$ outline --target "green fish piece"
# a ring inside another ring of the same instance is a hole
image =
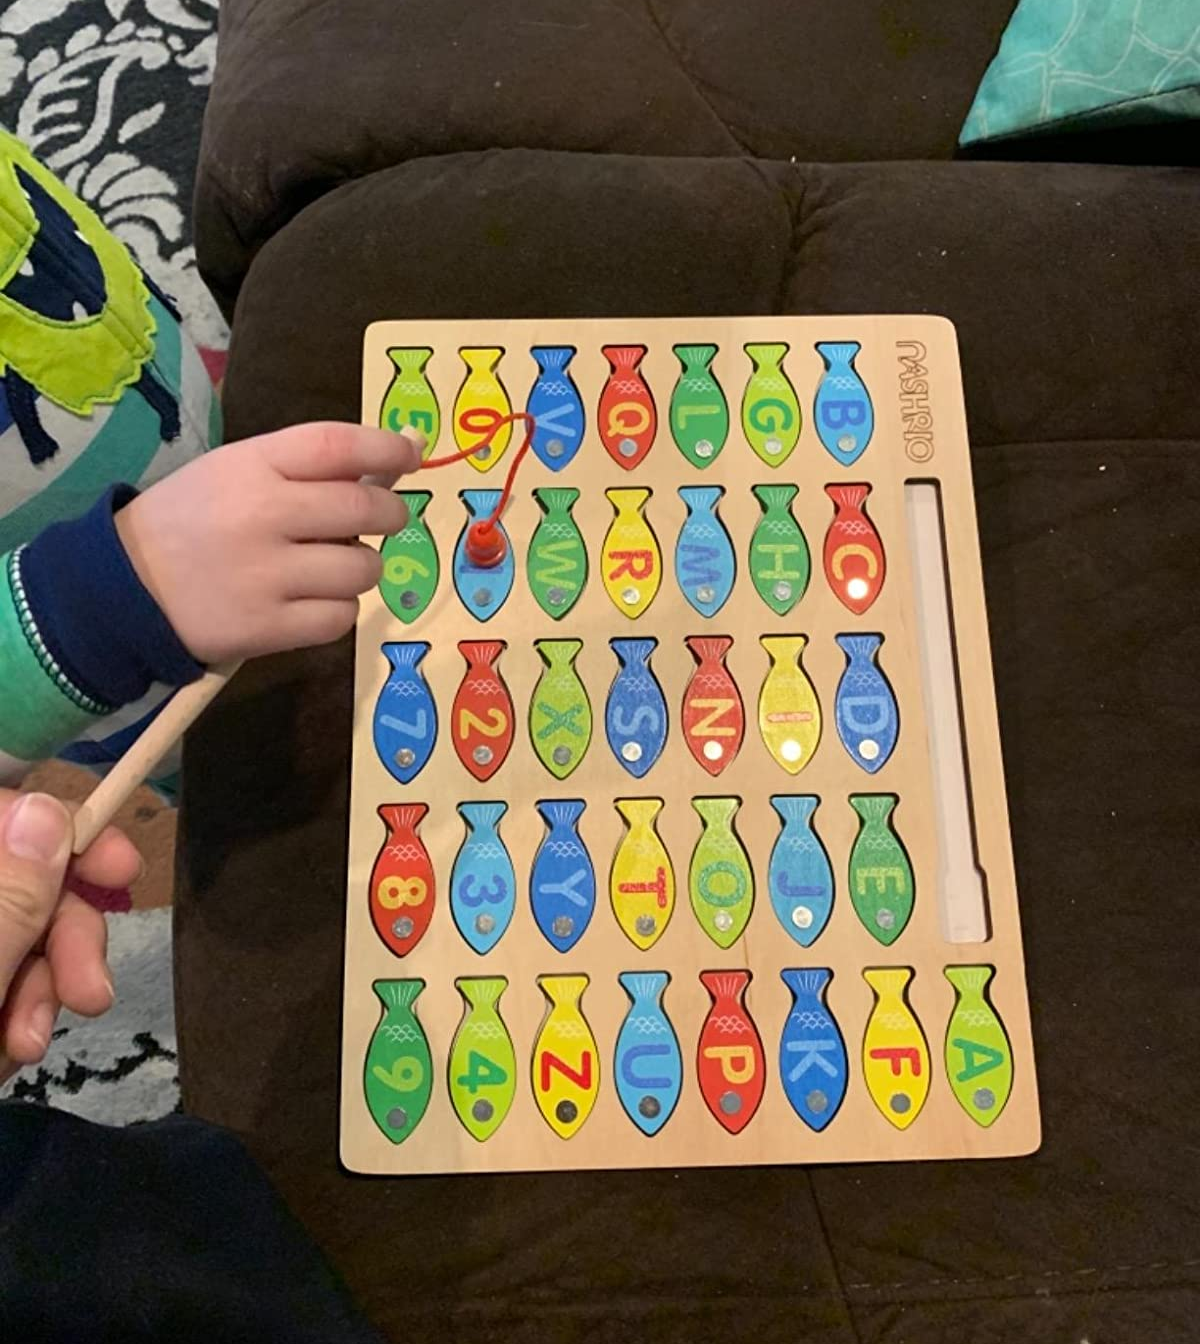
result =
[[[423,979],[381,980],[374,981],[373,989],[383,1006],[383,1014],[370,1042],[364,1067],[364,1089],[367,1106],[380,1131],[396,1145],[409,1137],[419,1124],[427,1108],[432,1088],[432,1060],[427,1038],[413,1011],[415,1000],[426,986]]]
[[[556,640],[535,640],[535,648],[546,665],[531,697],[530,732],[534,750],[547,769],[559,780],[567,778],[582,760],[590,741],[592,729],[591,707],[584,688],[574,668],[574,661],[583,645],[579,639]]]
[[[791,505],[799,490],[795,484],[753,485],[752,490],[763,512],[751,536],[749,558],[750,573],[755,590],[772,611],[781,616],[787,615],[806,592],[811,572],[810,552],[803,532],[791,510]]]
[[[440,569],[436,545],[422,516],[433,495],[427,491],[399,492],[409,511],[409,521],[403,530],[384,539],[381,546],[383,572],[379,584],[379,591],[389,610],[403,623],[411,624],[428,608],[438,585]]]
[[[508,1031],[499,1014],[499,1000],[508,983],[507,978],[497,977],[462,977],[455,982],[467,1005],[451,1046],[448,1070],[449,1091],[456,1114],[471,1136],[482,1143],[499,1128],[511,1108],[516,1088],[516,1068],[514,1048]]]
[[[1001,1020],[987,997],[987,987],[996,972],[990,965],[947,966],[943,972],[956,991],[956,1002],[948,1027],[945,1046],[945,1066],[952,1091],[967,1114],[982,1127],[989,1127],[1004,1109],[1011,1091],[1013,1075],[1011,1047]]]
[[[718,947],[726,950],[741,936],[751,915],[754,898],[754,880],[749,858],[735,830],[734,819],[740,805],[740,799],[728,797],[692,798],[692,806],[702,819],[704,828],[692,856],[689,874],[689,890],[692,907],[702,928]]]
[[[729,413],[726,397],[710,368],[719,347],[713,345],[676,345],[672,348],[682,367],[671,397],[669,419],[674,441],[689,463],[699,468],[708,467],[718,457],[728,437]]]
[[[580,493],[578,489],[567,487],[542,487],[534,490],[534,496],[543,514],[531,539],[526,565],[530,590],[541,609],[554,619],[559,620],[572,609],[583,590],[588,574],[588,559],[585,544],[571,511]]]
[[[440,413],[437,400],[423,370],[434,352],[429,347],[394,347],[386,352],[397,370],[380,407],[379,426],[397,432],[409,426],[419,429],[426,437],[425,459],[434,452],[440,432]]]
[[[849,858],[849,879],[851,902],[862,924],[881,944],[892,945],[909,922],[915,898],[915,883],[909,858],[892,824],[891,815],[898,801],[895,794],[854,794],[848,800],[862,821]]]
[[[744,347],[753,364],[753,371],[745,390],[742,405],[743,431],[754,452],[769,466],[778,467],[791,455],[798,441],[802,425],[800,405],[795,390],[781,364],[789,349],[788,344],[750,344]]]

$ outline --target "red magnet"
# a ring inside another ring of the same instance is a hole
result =
[[[872,605],[882,588],[887,571],[882,542],[874,526],[865,513],[865,501],[872,488],[867,484],[825,485],[825,491],[836,507],[835,516],[826,534],[823,553],[826,578],[833,592],[851,612],[860,616]]]
[[[486,781],[501,767],[511,747],[514,731],[514,713],[510,692],[493,664],[506,647],[504,641],[462,641],[457,648],[467,662],[467,668],[454,700],[451,717],[454,748],[461,762],[477,780]]]
[[[611,372],[601,394],[598,419],[599,433],[611,457],[624,469],[632,470],[643,460],[653,444],[657,426],[656,407],[650,390],[638,369],[647,351],[647,346],[602,346],[602,352],[610,364]]]
[[[763,1096],[765,1080],[765,1055],[757,1029],[744,1005],[744,994],[752,976],[747,970],[701,972],[700,979],[713,1001],[701,1030],[698,1049],[697,1072],[700,1089],[708,1109],[722,1126],[732,1134],[740,1133],[754,1116]]]
[[[724,636],[692,636],[684,641],[698,663],[685,690],[682,712],[682,723],[685,740],[694,758],[712,776],[718,776],[736,755],[742,743],[745,723],[743,703],[738,689],[725,664],[725,657],[733,642],[731,638]]]
[[[384,804],[377,810],[387,829],[387,834],[372,871],[369,896],[372,919],[380,938],[395,955],[403,957],[415,947],[429,926],[435,899],[435,877],[429,854],[415,830],[429,810],[423,802],[406,805]]]

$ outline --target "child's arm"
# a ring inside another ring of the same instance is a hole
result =
[[[200,675],[203,665],[327,641],[349,630],[357,613],[357,596],[378,582],[380,558],[373,550],[342,539],[398,531],[405,523],[404,505],[390,490],[361,481],[366,476],[394,479],[419,465],[420,445],[400,435],[346,425],[309,425],[228,446],[188,465],[141,495],[118,486],[81,519],[48,528],[29,545],[0,559],[0,779],[13,779],[125,705],[145,706]]]

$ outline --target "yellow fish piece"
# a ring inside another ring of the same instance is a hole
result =
[[[760,641],[771,659],[771,665],[760,692],[758,708],[759,733],[771,755],[789,774],[797,775],[815,754],[821,735],[821,712],[816,692],[802,665],[802,653],[808,641],[805,635],[792,636],[763,636]]]
[[[542,975],[537,982],[550,1004],[550,1009],[542,1024],[534,1046],[532,1075],[536,1103],[551,1129],[563,1139],[570,1139],[590,1115],[599,1087],[599,1058],[595,1039],[582,1013],[579,1001],[589,982],[587,975]]]
[[[614,914],[621,929],[639,949],[646,950],[654,944],[664,931],[671,917],[675,902],[675,879],[670,858],[656,830],[655,819],[663,805],[660,799],[617,799],[614,804],[628,827],[615,853],[610,876],[610,895]]]
[[[453,432],[455,443],[461,451],[480,443],[488,435],[496,421],[512,412],[511,401],[496,371],[505,350],[494,347],[463,347],[459,352],[468,371],[453,406]],[[466,459],[480,473],[490,471],[503,456],[510,443],[512,425],[508,423],[498,430],[487,446]]]
[[[656,538],[642,511],[651,493],[647,488],[620,487],[607,489],[605,493],[616,513],[604,540],[602,551],[602,578],[605,589],[616,608],[634,620],[649,607],[659,589],[662,571],[661,553]]]
[[[914,974],[910,967],[865,969],[863,975],[877,997],[865,1033],[863,1051],[863,1071],[869,1093],[880,1111],[893,1125],[902,1130],[912,1124],[922,1108],[929,1090],[930,1066],[927,1044],[921,1028],[907,1002],[906,989]]]

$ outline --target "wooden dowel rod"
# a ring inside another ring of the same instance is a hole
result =
[[[169,703],[90,794],[75,815],[73,853],[80,854],[90,846],[137,788],[224,687],[240,666],[238,661],[209,669],[197,680],[180,689]]]

